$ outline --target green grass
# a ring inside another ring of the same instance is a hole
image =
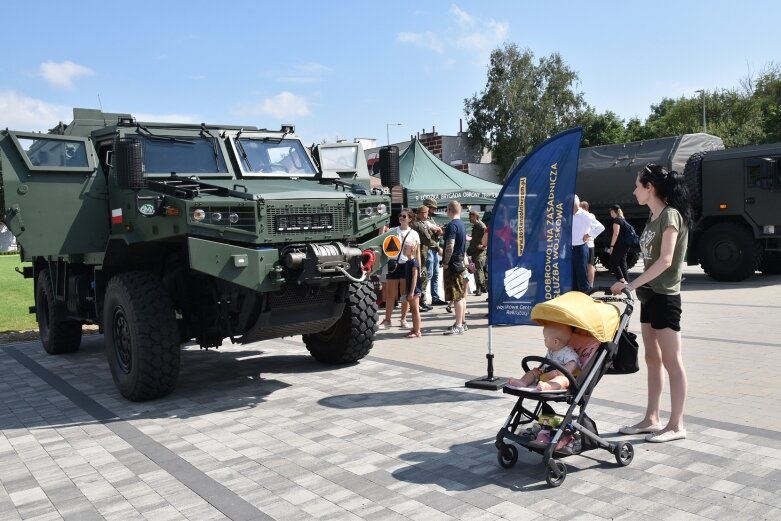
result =
[[[34,314],[28,314],[28,308],[34,304],[33,283],[32,279],[25,279],[13,269],[24,266],[18,255],[2,255],[0,259],[0,332],[35,329],[37,325]]]

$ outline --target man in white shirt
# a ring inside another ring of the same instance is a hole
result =
[[[588,255],[588,243],[592,226],[592,222],[588,213],[581,210],[579,197],[575,194],[573,206],[572,237],[573,290],[587,292],[591,287],[588,281],[587,273]]]
[[[591,228],[589,234],[589,240],[587,241],[588,249],[587,279],[589,284],[593,288],[596,271],[596,262],[594,238],[600,234],[606,229],[600,221],[596,219],[595,215],[589,212],[589,203],[586,201],[581,201],[580,204],[581,210],[585,212],[589,217],[591,221]]]

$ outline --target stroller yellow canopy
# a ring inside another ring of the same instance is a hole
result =
[[[572,291],[550,300],[536,305],[532,308],[531,319],[542,325],[548,322],[564,324],[578,328],[589,333],[601,342],[612,341],[620,323],[620,310],[616,305],[596,300],[582,292]]]

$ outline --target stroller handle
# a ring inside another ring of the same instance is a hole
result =
[[[613,295],[610,287],[606,286],[602,286],[598,287],[593,287],[587,291],[588,296],[593,294],[602,292],[604,295],[611,296]],[[626,299],[634,302],[634,298],[631,291],[630,291],[625,287],[621,290]],[[596,297],[603,301],[607,301],[609,300],[600,297]],[[615,298],[621,299],[621,297],[617,297]]]

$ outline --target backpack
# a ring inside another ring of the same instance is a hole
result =
[[[623,239],[623,243],[631,247],[639,247],[639,237],[634,228],[627,220],[623,220],[623,226],[624,230]]]

